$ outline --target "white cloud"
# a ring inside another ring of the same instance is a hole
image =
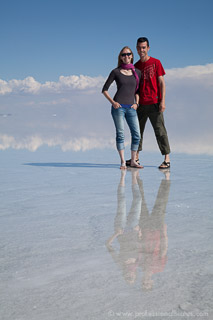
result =
[[[48,92],[63,93],[63,91],[71,90],[75,89],[82,90],[86,90],[94,88],[101,88],[104,82],[105,78],[101,76],[96,77],[92,77],[83,75],[77,76],[78,75],[65,76],[61,75],[58,81],[59,82],[47,81],[43,84],[37,81],[32,77],[28,77],[22,80],[14,79],[8,81],[0,80],[0,94],[3,95],[13,93],[26,93],[37,94],[45,92],[48,93]],[[188,66],[184,68],[175,68],[166,70],[166,76],[167,82],[179,80],[184,79],[193,79],[199,80],[207,78],[211,81],[206,83],[208,86],[213,84],[213,64],[208,64],[203,66],[202,65],[194,66]]]
[[[42,85],[38,82],[32,77],[28,77],[23,80],[19,80],[13,79],[7,82],[2,80],[0,80],[0,94],[2,94],[2,95],[15,92],[15,93],[19,92],[30,93],[37,93],[40,89]]]
[[[60,146],[63,151],[72,150],[76,151],[81,150],[98,149],[110,147],[115,148],[115,128],[110,113],[111,106],[101,93],[101,88],[105,79],[101,77],[73,76],[61,76],[58,82],[46,82],[42,85],[30,76],[23,80],[0,81],[0,92],[1,96],[0,114],[11,114],[10,117],[0,117],[0,149],[4,150],[8,148],[21,149],[25,148],[34,151],[43,145],[54,146]],[[213,110],[212,106],[213,96],[212,88],[213,82],[213,63],[203,66],[191,66],[166,70],[165,80],[167,86],[165,120],[171,146],[172,152],[197,153],[213,154],[213,131],[212,126]],[[159,151],[151,125],[147,123],[144,139],[144,151]],[[126,142],[130,141],[129,130],[126,125]]]
[[[33,152],[37,150],[38,148],[46,145],[50,147],[60,146],[63,151],[67,151],[71,150],[76,151],[84,151],[94,149],[98,149],[113,148],[115,144],[114,139],[108,139],[108,140],[101,138],[90,138],[86,137],[76,138],[66,140],[62,137],[45,138],[39,135],[34,135],[26,137],[22,139],[16,139],[15,137],[7,135],[0,135],[0,150],[5,150],[11,148],[18,150],[22,149],[26,149]]]
[[[94,78],[87,76],[79,75],[81,76],[72,75],[74,76],[60,76],[59,79],[60,86],[63,88],[85,89],[92,88],[97,87],[95,88],[100,88],[102,85],[104,81],[104,78],[99,76],[100,77],[94,77]]]
[[[2,95],[7,94],[12,92],[12,90],[11,86],[8,85],[8,82],[0,79],[0,94]]]
[[[188,66],[184,68],[176,68],[168,69],[166,70],[166,74],[168,78],[168,80],[176,79],[193,78],[200,79],[200,77],[208,75],[213,75],[213,63],[211,64],[204,65]]]
[[[206,64],[208,65],[200,66],[202,65],[194,66],[190,66],[183,68],[175,68],[167,70],[166,69],[166,74],[165,78],[167,86],[172,86],[176,85],[181,86],[190,86],[190,85],[194,87],[197,85],[203,87],[212,89],[213,83],[213,64]],[[200,90],[200,88],[197,89]]]
[[[81,75],[80,76],[74,75],[69,76],[60,76],[58,82],[54,82],[48,81],[43,84],[38,82],[32,77],[28,77],[23,80],[19,80],[15,79],[9,80],[8,82],[0,79],[0,94],[3,95],[11,93],[26,93],[37,94],[45,92],[57,93],[61,93],[64,91],[75,89],[82,90],[94,88],[99,88],[103,85],[104,79],[102,76],[96,77],[92,77]]]

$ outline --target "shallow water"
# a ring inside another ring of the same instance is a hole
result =
[[[0,284],[0,319],[9,320],[16,320],[119,319],[149,319],[153,317],[163,319],[171,317],[175,319],[186,319],[195,316],[201,319],[212,319],[212,215],[213,211],[212,190],[213,156],[192,156],[181,154],[172,154],[172,166],[170,172],[162,172],[156,168],[163,160],[157,152],[144,154],[143,162],[144,170],[130,169],[124,173],[119,170],[117,154],[114,150],[82,152],[62,152],[56,148],[41,148],[35,152],[8,150],[0,152],[1,162],[0,241],[1,245],[0,258],[1,263]]]

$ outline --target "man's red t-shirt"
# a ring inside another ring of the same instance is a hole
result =
[[[158,80],[158,77],[161,76],[165,75],[165,71],[160,61],[160,60],[150,57],[146,62],[142,62],[141,60],[135,63],[135,67],[141,71],[141,78],[139,92],[140,98],[139,103],[143,105],[148,105],[157,103],[161,101],[161,92]]]

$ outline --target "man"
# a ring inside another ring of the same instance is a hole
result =
[[[137,50],[140,60],[136,62],[135,67],[141,71],[141,79],[139,95],[140,96],[139,105],[137,111],[140,126],[141,138],[139,146],[137,153],[137,160],[139,163],[139,153],[142,149],[143,134],[145,127],[146,122],[149,117],[150,121],[154,130],[158,145],[162,155],[164,155],[164,159],[163,163],[159,167],[159,169],[166,169],[170,168],[170,157],[169,159],[170,148],[166,129],[165,127],[163,113],[165,109],[165,85],[164,78],[165,72],[162,65],[160,61],[148,55],[149,49],[149,41],[146,37],[142,37],[137,40]],[[129,165],[129,161],[127,161],[127,165]]]

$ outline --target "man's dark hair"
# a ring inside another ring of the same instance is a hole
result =
[[[146,42],[147,42],[147,46],[149,47],[149,42],[148,38],[144,37],[139,37],[141,38],[138,38],[137,42],[137,46],[139,43]]]

